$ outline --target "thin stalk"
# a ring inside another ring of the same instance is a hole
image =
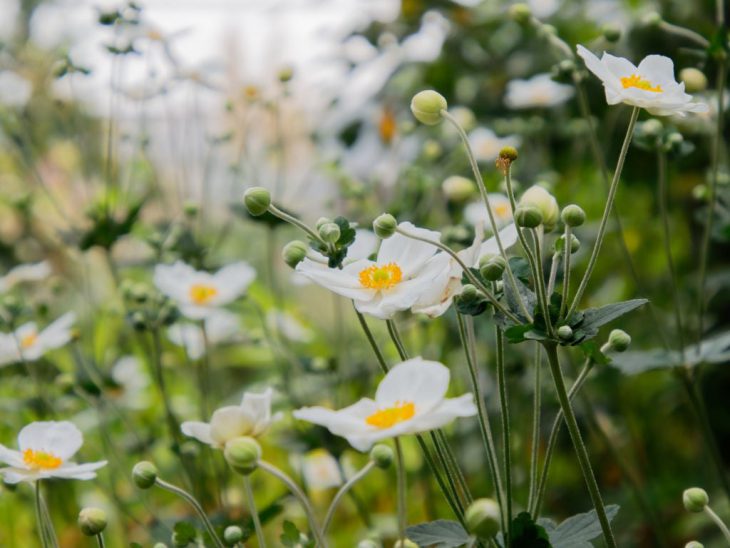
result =
[[[331,523],[337,508],[343,497],[351,490],[354,485],[368,474],[376,465],[374,461],[369,461],[365,466],[354,475],[338,490],[329,507],[324,521],[322,527],[322,534],[326,536],[329,527]]]
[[[659,28],[667,32],[687,39],[692,41],[702,49],[706,49],[710,47],[710,44],[708,40],[698,33],[690,29],[669,23],[665,21],[661,21],[659,24]]]
[[[207,329],[204,320],[199,324],[204,346],[204,351],[199,364],[200,388],[200,404],[201,420],[206,421],[209,417],[210,408],[209,403],[210,390],[211,386],[210,379],[210,353],[211,347]]]
[[[261,523],[256,505],[253,491],[249,474],[243,476],[244,489],[248,507],[252,518],[259,548],[265,548],[266,544],[262,526]]]
[[[727,542],[730,543],[730,531],[723,521],[720,518],[710,507],[708,504],[704,509],[705,512],[712,520],[718,527],[721,531]]]
[[[40,503],[42,518],[45,524],[46,528],[46,533],[49,541],[52,548],[58,548],[59,543],[53,524],[48,508],[43,497],[41,492],[40,494]]]
[[[105,542],[102,534],[100,532],[96,537],[98,548],[105,548]]]
[[[382,372],[387,374],[389,368],[381,351],[363,315],[356,309],[354,309],[358,320],[362,329],[366,336],[375,355]]]
[[[640,111],[639,107],[634,107],[632,111],[627,130],[618,159],[617,164],[611,184],[609,188],[608,196],[599,227],[598,234],[589,261],[588,265],[566,317],[570,317],[580,303],[597,261],[605,234],[610,213],[612,209],[621,175],[638,116]]]
[[[572,229],[566,223],[564,232],[565,240],[563,251],[563,288],[561,298],[561,304],[558,318],[564,319],[568,319],[568,317],[563,315],[569,298],[571,266],[571,254]]]
[[[557,394],[574,447],[579,464],[603,532],[604,540],[609,548],[617,547],[604,505],[581,433],[566,390],[557,352],[557,345],[551,341],[543,343],[546,352]],[[633,111],[638,114],[638,108]]]
[[[552,323],[549,312],[549,295],[547,295],[542,259],[542,251],[541,247],[542,233],[542,225],[537,229],[532,229],[531,233],[535,249],[535,255],[537,275],[535,282],[538,296],[541,300],[541,306],[543,311],[544,319],[548,333],[553,333]]]
[[[397,487],[397,503],[398,525],[398,537],[401,546],[405,546],[406,534],[407,513],[406,506],[406,473],[400,440],[397,436],[394,439],[396,459]]]
[[[284,221],[289,223],[297,227],[306,233],[311,239],[320,243],[326,246],[327,244],[319,235],[304,223],[298,219],[279,209],[271,203],[268,209],[268,211],[273,215]]]
[[[34,487],[35,497],[34,496],[35,504],[35,510],[36,518],[39,534],[43,548],[49,548],[50,546],[48,539],[47,529],[41,508],[42,507],[41,498],[41,480],[37,480]]]
[[[497,372],[497,381],[500,398],[501,424],[502,430],[503,457],[505,494],[504,502],[506,506],[507,529],[505,531],[505,545],[509,547],[511,538],[512,512],[512,489],[511,466],[510,425],[508,399],[505,373],[504,344],[503,333],[501,327],[496,327],[496,350]]]
[[[530,463],[530,473],[528,503],[528,509],[532,508],[533,502],[536,496],[538,481],[538,465],[540,434],[541,404],[541,366],[542,364],[540,351],[541,349],[540,345],[536,341],[535,346],[534,366],[535,372],[533,403],[532,438],[531,454]]]
[[[265,461],[259,460],[258,467],[277,478],[285,484],[302,505],[310,523],[310,527],[315,538],[317,545],[323,548],[327,548],[327,543],[317,523],[313,509],[305,494],[297,484],[282,471],[273,465]]]
[[[549,275],[547,291],[550,296],[554,292],[557,276],[557,272],[561,256],[561,253],[555,252],[552,256],[551,262],[551,266]]]

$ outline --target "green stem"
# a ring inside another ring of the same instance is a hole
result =
[[[209,355],[211,347],[205,322],[204,320],[199,323],[204,346],[204,352],[199,364],[200,400],[200,404],[201,420],[206,421],[209,417],[209,413],[210,409],[209,405],[210,379],[210,359]]]
[[[289,223],[305,232],[311,239],[320,243],[323,245],[327,246],[327,243],[314,231],[304,223],[298,219],[279,209],[271,203],[268,209],[268,211],[273,215],[284,221]]]
[[[100,532],[96,537],[98,548],[105,548],[105,542],[102,534]]]
[[[41,480],[37,480],[34,487],[35,495],[34,499],[35,501],[35,511],[38,530],[41,542],[43,548],[49,548],[50,546],[48,539],[47,531],[45,521],[43,518],[41,496]]]
[[[351,490],[354,485],[368,474],[376,465],[374,461],[369,461],[363,468],[354,475],[338,490],[329,507],[322,527],[322,534],[326,536],[329,527],[331,523],[337,508],[343,497]]]
[[[569,318],[563,316],[569,298],[571,266],[571,254],[572,229],[566,223],[564,232],[565,240],[563,250],[563,288],[561,298],[561,304],[558,318],[563,318],[567,320]]]
[[[375,355],[382,372],[387,374],[389,368],[385,359],[364,317],[357,309],[353,307],[358,320],[363,331]]]
[[[721,531],[727,542],[730,543],[730,531],[723,521],[720,518],[710,507],[708,504],[704,509],[705,512],[712,520],[718,527]]]
[[[665,21],[661,21],[659,24],[659,28],[667,32],[687,39],[692,41],[702,49],[706,49],[710,47],[709,41],[696,32],[690,29],[669,23]]]
[[[49,544],[53,548],[58,548],[59,544],[58,540],[48,508],[43,498],[42,493],[39,493],[41,514],[43,523],[45,524],[45,531]]]
[[[579,304],[585,291],[591,275],[596,264],[605,234],[610,213],[612,209],[621,175],[638,116],[640,111],[639,107],[634,107],[632,111],[626,134],[619,155],[615,172],[609,188],[608,196],[599,228],[596,240],[585,272],[572,303],[566,315],[569,319]],[[567,247],[570,242],[566,242]]]
[[[604,505],[581,433],[566,390],[557,352],[557,344],[548,341],[543,343],[546,352],[557,394],[574,447],[579,464],[603,532],[605,542],[609,548],[617,547]],[[639,109],[635,109],[635,114]]]
[[[259,548],[265,548],[266,544],[262,526],[259,516],[249,475],[244,475],[243,477],[244,489],[248,507],[252,518]]]
[[[398,521],[398,538],[400,542],[400,546],[405,546],[406,534],[406,524],[407,520],[406,509],[406,473],[400,440],[398,437],[394,438],[396,458],[397,488],[397,493],[398,501],[397,505]]]
[[[537,229],[531,230],[533,241],[535,248],[535,254],[537,277],[535,280],[535,285],[546,325],[547,332],[553,334],[553,329],[549,311],[549,295],[547,295],[542,258],[541,242],[542,238],[542,225]]]
[[[512,493],[511,460],[510,427],[508,398],[506,382],[504,352],[504,342],[502,329],[496,326],[496,347],[497,369],[497,381],[500,398],[501,424],[502,430],[503,457],[505,494],[504,501],[506,508],[506,512],[507,528],[505,532],[505,545],[510,546],[512,523]]]
[[[528,509],[532,508],[536,494],[538,482],[538,464],[540,437],[541,399],[541,364],[540,345],[536,341],[534,364],[535,371],[533,403],[532,438],[530,465],[530,473],[528,503]]]

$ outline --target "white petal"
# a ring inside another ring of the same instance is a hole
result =
[[[12,467],[25,467],[23,457],[21,452],[9,449],[0,443],[0,461]]]
[[[379,240],[375,234],[371,231],[363,229],[357,229],[354,242],[349,246],[346,258],[346,262],[362,259],[367,259],[376,252]]]
[[[505,251],[512,247],[516,242],[518,238],[517,229],[514,223],[511,223],[499,231],[500,240]],[[496,239],[497,238],[493,237],[483,243],[479,251],[479,255],[480,257],[487,254],[498,254],[499,250]]]
[[[0,473],[6,483],[15,484],[24,481],[32,482],[41,477],[40,473],[22,468],[9,467],[0,469]]]
[[[394,262],[400,266],[404,278],[410,277],[414,273],[418,271],[437,250],[435,246],[396,233],[391,237],[383,241],[377,257],[377,263],[382,265]],[[439,232],[416,227],[411,222],[402,222],[398,226],[409,233],[439,243],[441,236]]]
[[[612,78],[612,76],[602,62],[595,55],[582,45],[577,45],[577,53],[584,61],[588,69],[595,75],[604,82],[608,79]]]
[[[223,342],[229,339],[240,330],[240,324],[238,316],[224,309],[214,311],[205,319],[206,332],[210,343],[218,343]]]
[[[377,388],[375,399],[379,407],[391,407],[400,402],[413,402],[416,406],[416,412],[420,414],[431,409],[442,401],[448,388],[450,372],[443,364],[434,361],[430,361],[417,357],[401,363],[393,367],[386,375]]]
[[[196,421],[186,421],[181,424],[181,430],[184,435],[195,438],[199,441],[208,445],[216,445],[211,436],[211,426],[207,423]]]
[[[302,274],[319,285],[342,296],[353,299],[357,301],[366,301],[372,299],[375,295],[375,291],[362,287],[358,276],[359,272],[376,263],[365,260],[359,260],[349,264],[342,269],[328,268],[322,268],[322,266],[308,259],[306,259],[297,265],[296,271]]]
[[[210,423],[210,436],[216,444],[223,445],[230,440],[241,436],[250,435],[253,430],[254,424],[249,416],[239,406],[228,406],[216,410],[213,414]]]
[[[252,435],[257,436],[264,432],[269,426],[272,420],[271,413],[271,402],[273,391],[269,388],[261,394],[248,392],[244,393],[240,408],[249,418],[253,426],[253,430]]]
[[[203,356],[205,352],[205,342],[199,326],[187,323],[179,323],[170,327],[167,332],[169,339],[176,345],[184,347],[187,354],[191,359],[196,360]]]
[[[189,300],[189,290],[192,280],[198,272],[190,266],[181,261],[178,261],[171,265],[164,265],[160,264],[156,265],[154,272],[154,284],[162,293],[176,301],[185,302]]]
[[[410,433],[422,432],[439,428],[451,422],[456,418],[474,416],[478,411],[472,394],[468,393],[456,398],[445,399],[438,405],[426,413],[417,415],[408,425]]]
[[[18,435],[18,445],[21,452],[27,449],[31,449],[52,454],[65,461],[72,457],[83,444],[83,437],[81,432],[73,423],[66,421],[38,421],[25,426]]]
[[[72,465],[62,466],[58,469],[46,471],[49,477],[53,477],[69,479],[88,480],[96,477],[96,471],[106,465],[108,461],[99,461],[99,462],[79,464],[79,465],[74,464]]]
[[[637,68],[638,72],[642,77],[650,82],[653,86],[660,85],[666,90],[668,85],[675,87],[677,84],[674,75],[674,68],[673,61],[668,57],[660,55],[649,55],[642,60]]]
[[[255,269],[245,262],[241,261],[224,267],[214,274],[212,278],[214,286],[218,290],[218,294],[212,299],[211,304],[221,305],[227,304],[244,293],[247,288],[254,279],[256,274]]]
[[[364,420],[377,411],[377,406],[373,400],[364,398],[354,404],[338,411],[320,407],[306,407],[292,412],[295,418],[323,426],[329,429],[333,434],[345,437],[352,435],[363,435],[373,429]]]
[[[36,344],[41,348],[45,350],[49,350],[62,347],[71,340],[71,330],[76,319],[74,312],[68,312],[56,320],[39,333]]]

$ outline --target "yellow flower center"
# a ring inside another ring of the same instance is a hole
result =
[[[63,462],[63,460],[53,454],[40,451],[36,451],[32,449],[27,449],[23,451],[23,461],[31,470],[39,470],[56,469],[60,467]]]
[[[652,92],[661,92],[663,91],[660,85],[652,86],[651,82],[645,79],[643,79],[637,74],[633,74],[628,77],[622,77],[620,78],[623,88],[636,88]]]
[[[498,218],[503,219],[508,218],[510,215],[511,208],[509,204],[505,202],[506,203],[501,203],[494,206],[493,210],[495,214]]]
[[[22,349],[27,349],[33,346],[36,342],[38,337],[37,333],[33,332],[21,338],[20,345]]]
[[[198,305],[203,305],[207,304],[218,294],[218,290],[213,286],[205,284],[195,284],[190,287],[189,294],[190,297],[193,302]]]
[[[365,420],[368,425],[381,429],[385,429],[412,418],[415,413],[415,406],[413,402],[396,402],[394,406],[392,407],[379,410],[367,417]]]
[[[362,286],[366,288],[380,290],[389,289],[401,282],[402,278],[402,269],[395,263],[389,263],[385,265],[373,265],[361,271],[359,275],[359,280]]]
[[[395,115],[391,109],[385,108],[382,113],[379,120],[378,129],[381,140],[386,144],[390,144],[393,140],[396,134],[397,127]]]

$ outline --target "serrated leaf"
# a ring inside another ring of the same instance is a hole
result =
[[[577,344],[585,340],[595,337],[600,327],[632,311],[649,301],[645,299],[634,299],[632,300],[614,303],[597,308],[591,308],[583,311],[582,319],[570,324],[574,329],[573,343]]]
[[[589,512],[578,514],[567,519],[560,523],[555,529],[548,532],[549,536],[550,542],[554,548],[592,548],[590,541],[600,536],[602,532],[598,518],[594,509]],[[615,517],[619,510],[619,505],[607,505],[606,512],[609,522]]]
[[[515,292],[507,271],[503,274],[503,285],[504,297],[511,312],[520,318],[525,319],[518,299],[521,299],[528,311],[532,313],[535,309],[537,302],[536,296],[529,287],[528,287],[517,277],[515,283],[519,298]]]
[[[283,545],[289,547],[294,547],[298,546],[300,542],[301,534],[297,527],[292,522],[287,520],[283,524],[283,531],[280,537],[280,539]]]
[[[462,546],[470,542],[471,538],[464,528],[457,522],[448,520],[437,520],[420,524],[407,528],[407,537],[421,547],[454,548]]]

